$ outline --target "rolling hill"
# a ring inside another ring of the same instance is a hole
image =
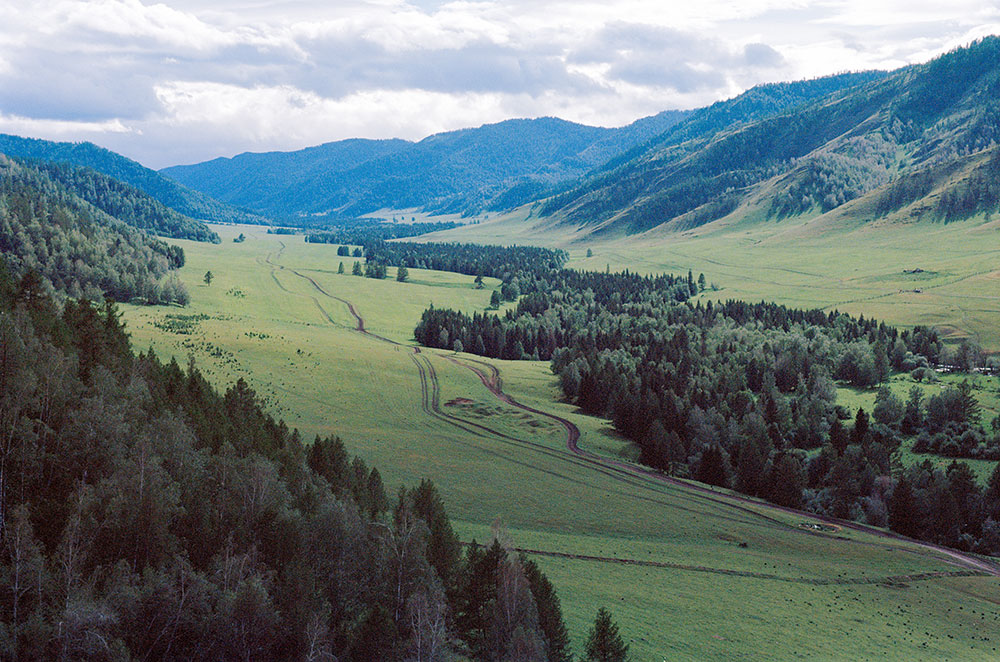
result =
[[[139,189],[161,203],[184,215],[200,220],[226,223],[233,222],[265,224],[269,221],[262,217],[219,202],[202,193],[186,187],[126,157],[88,142],[76,143],[57,142],[0,134],[0,153],[15,157],[28,158],[89,168]]]
[[[733,214],[769,219],[823,214],[861,197],[872,196],[874,204],[865,208],[868,220],[908,210],[906,216],[951,221],[996,208],[1000,195],[995,184],[996,157],[984,158],[979,153],[996,143],[1000,110],[1000,38],[988,38],[924,64],[907,67],[884,76],[868,75],[861,85],[832,90],[804,105],[789,105],[768,117],[738,112],[740,98],[698,112],[626,160],[618,160],[563,193],[548,200],[538,212],[604,233],[629,234],[664,225],[666,229],[684,231]],[[757,90],[757,94],[779,91],[779,87]]]
[[[360,215],[384,208],[422,208],[432,212],[447,213],[509,208],[544,195],[551,185],[573,180],[615,156],[653,138],[687,116],[685,111],[667,111],[616,129],[591,127],[553,118],[510,120],[485,126],[433,135],[415,143],[401,140],[345,140],[293,152],[247,153],[228,159],[217,159],[199,164],[166,168],[162,173],[218,199],[271,216],[286,217],[308,214]]]

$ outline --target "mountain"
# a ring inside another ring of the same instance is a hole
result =
[[[186,303],[188,295],[177,278],[167,272],[184,264],[183,249],[169,245],[109,214],[83,199],[45,169],[15,161],[0,154],[0,253],[4,267],[19,276],[30,273],[38,274],[33,282],[40,292],[54,290],[74,298],[84,297],[99,300],[105,297],[120,301],[139,300],[149,303]]]
[[[541,195],[550,185],[575,179],[612,157],[665,131],[688,114],[681,111],[667,111],[617,129],[592,127],[552,118],[510,120],[485,126],[433,135],[416,143],[400,140],[345,140],[293,152],[250,153],[188,166],[173,166],[160,172],[187,186],[200,190],[218,199],[268,215],[286,217],[309,214],[361,215],[383,208],[419,208],[439,212],[463,212],[512,206]]]
[[[804,214],[824,214],[858,199],[856,208],[872,215],[887,216],[909,208],[908,217],[953,220],[996,207],[1000,197],[994,178],[997,157],[982,153],[1000,138],[1000,38],[987,38],[922,65],[910,66],[888,74],[870,73],[758,88],[747,95],[703,109],[635,152],[616,160],[545,203],[538,213],[592,228],[594,233],[634,233],[658,226],[682,231],[734,214],[772,219]],[[746,112],[763,100],[764,112]]]
[[[269,223],[267,219],[220,202],[198,191],[192,190],[126,157],[88,142],[78,143],[57,142],[0,134],[0,152],[12,156],[87,167],[142,190],[156,200],[182,214],[195,219],[213,222]]]

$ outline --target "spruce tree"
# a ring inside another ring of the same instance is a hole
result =
[[[610,612],[602,606],[597,613],[594,625],[589,633],[585,648],[584,662],[623,662],[627,659],[628,647],[623,641],[620,635],[618,625],[613,622]]]

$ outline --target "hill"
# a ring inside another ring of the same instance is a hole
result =
[[[750,100],[737,99],[702,110],[626,160],[620,160],[552,199],[539,210],[541,214],[587,225],[598,233],[634,233],[665,224],[667,229],[685,231],[740,211],[739,217],[774,219],[825,213],[871,193],[879,199],[875,214],[886,217],[935,191],[935,200],[917,210],[917,217],[953,221],[997,206],[1000,194],[989,182],[990,169],[968,168],[962,164],[974,154],[996,143],[1000,110],[1000,38],[987,38],[922,65],[909,66],[886,75],[868,74],[841,88],[808,82],[756,90],[758,96],[799,88],[818,92],[807,104],[806,94],[795,95],[800,103],[772,104],[773,113],[746,113]],[[966,171],[967,177],[952,178],[942,190],[942,167]]]
[[[0,134],[0,152],[12,156],[87,167],[139,189],[164,205],[182,214],[195,219],[224,223],[240,222],[245,223],[268,223],[267,219],[219,202],[200,192],[188,188],[126,157],[88,142],[76,143],[57,142]]]
[[[164,205],[139,189],[89,168],[29,159],[15,159],[27,167],[35,169],[62,185],[70,192],[103,211],[134,227],[166,237],[218,243],[220,237],[203,223],[187,217]]]
[[[86,177],[87,184],[107,182],[91,172],[75,172],[47,166],[36,167],[28,163],[19,163],[0,154],[0,250],[7,265],[15,275],[37,274],[37,279],[30,281],[40,294],[54,290],[74,298],[83,297],[99,300],[105,297],[121,301],[137,299],[147,303],[187,303],[187,291],[168,271],[184,264],[184,250],[164,242],[110,214],[79,196],[62,181],[62,176]],[[133,201],[123,197],[101,199],[105,207],[130,206]]]
[[[549,185],[574,179],[616,155],[652,138],[685,117],[686,112],[668,111],[617,129],[591,127],[553,118],[510,120],[485,126],[433,135],[415,143],[399,140],[345,140],[298,151],[240,155],[231,159],[218,159],[195,165],[169,167],[160,172],[226,202],[278,217],[330,213],[359,215],[385,208],[403,209],[417,207],[440,213],[466,212],[511,207],[541,195]]]

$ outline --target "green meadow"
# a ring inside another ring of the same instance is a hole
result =
[[[1000,627],[1000,579],[956,574],[963,570],[950,556],[908,543],[852,530],[815,530],[810,519],[731,497],[672,485],[629,469],[612,469],[569,453],[562,424],[500,402],[468,367],[479,358],[414,347],[411,330],[427,305],[484,311],[496,281],[477,291],[469,276],[412,269],[408,283],[371,280],[350,275],[353,258],[336,257],[336,246],[304,244],[301,236],[269,235],[255,227],[215,227],[224,240],[220,246],[181,241],[188,263],[179,273],[191,292],[191,304],[185,309],[125,306],[125,318],[135,346],[185,363],[191,355],[213,382],[223,386],[244,377],[266,402],[270,411],[308,436],[338,434],[352,451],[378,467],[389,490],[430,476],[438,486],[462,540],[488,540],[499,525],[514,546],[528,551],[557,587],[577,654],[599,606],[611,609],[636,660],[775,659],[996,659]],[[582,415],[560,398],[546,363],[490,361],[498,369],[505,392],[524,404],[571,421],[581,429],[580,447],[617,458],[627,447],[603,421]],[[576,266],[678,270],[689,266],[721,285],[724,296],[768,297],[736,279],[740,260],[710,270],[710,237],[690,258],[633,247],[596,246],[593,259],[583,258],[586,247],[572,249]],[[347,301],[370,334],[361,334]],[[941,266],[916,260],[912,264],[942,271]],[[208,269],[215,275],[210,285],[202,279]],[[242,231],[246,242],[231,242]]]
[[[702,295],[716,299],[769,300],[800,308],[816,307],[875,317],[899,326],[934,325],[952,339],[972,337],[991,352],[1000,351],[1000,222],[979,218],[953,223],[864,223],[824,217],[761,221],[749,217],[739,222],[718,222],[678,234],[655,229],[639,235],[607,237],[584,235],[569,228],[525,220],[522,213],[425,237],[486,243],[517,243],[561,247],[570,251],[570,267],[598,270],[629,270],[647,273],[702,273],[720,289]]]

